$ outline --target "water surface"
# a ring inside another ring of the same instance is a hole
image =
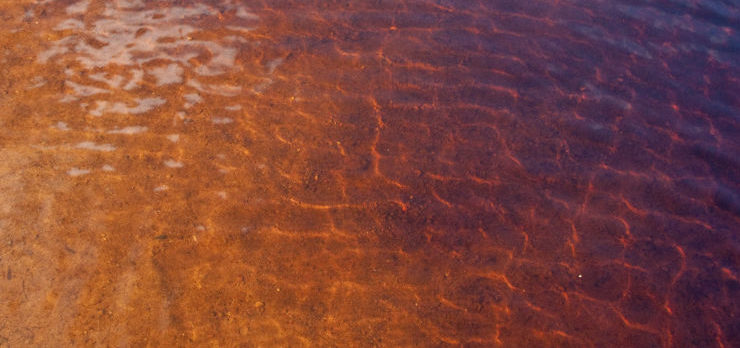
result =
[[[730,0],[523,1],[401,0],[393,1],[19,0],[0,4],[0,346],[256,346],[677,347],[740,347],[738,270],[740,266],[740,83],[740,9]]]

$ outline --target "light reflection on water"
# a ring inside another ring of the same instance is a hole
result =
[[[245,49],[258,49],[248,34],[259,21],[257,16],[251,13],[242,5],[229,1],[213,2],[209,4],[198,3],[182,6],[158,4],[154,6],[135,1],[103,2],[80,1],[66,6],[66,14],[72,17],[60,21],[53,29],[54,38],[47,49],[38,54],[38,63],[51,65],[65,72],[64,89],[58,101],[79,106],[82,118],[91,116],[114,118],[123,115],[146,115],[158,109],[176,110],[172,125],[190,120],[187,109],[204,102],[207,95],[233,97],[248,93],[260,93],[272,83],[272,75],[283,61],[283,57],[276,57],[265,61],[262,67],[248,66],[250,81],[246,82],[237,76],[244,75],[245,65],[236,62],[238,53]],[[145,118],[132,124],[116,123],[113,129],[97,130],[102,134],[109,134],[105,141],[115,135],[135,136],[150,130]],[[75,148],[96,151],[112,151],[116,149],[113,145],[86,141],[76,144]],[[227,125],[233,123],[233,118],[221,115],[210,117],[212,125]],[[180,168],[184,164],[168,158],[164,163],[165,167]],[[223,114],[240,110],[241,104],[225,105]],[[174,142],[180,138],[178,134],[161,134]],[[41,88],[44,84],[44,76],[38,76],[39,83],[31,88]],[[58,121],[64,131],[69,129],[64,121]],[[78,175],[79,171],[69,171]]]

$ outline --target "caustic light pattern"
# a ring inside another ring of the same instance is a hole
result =
[[[223,0],[21,0],[0,2],[0,328],[0,346],[110,346],[401,347],[739,347],[740,249],[740,65],[740,9],[729,0],[615,1],[397,0],[359,1]]]

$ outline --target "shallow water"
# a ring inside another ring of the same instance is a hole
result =
[[[519,1],[403,0],[393,1],[20,0],[0,2],[0,273],[0,346],[273,346],[740,347],[738,271],[740,267],[740,83],[740,9],[730,1]]]

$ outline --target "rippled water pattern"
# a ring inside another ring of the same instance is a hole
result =
[[[740,7],[734,0],[562,0],[558,1],[470,0],[276,1],[242,0],[13,0],[0,3],[0,347],[73,346],[413,347],[740,347],[740,92]]]

